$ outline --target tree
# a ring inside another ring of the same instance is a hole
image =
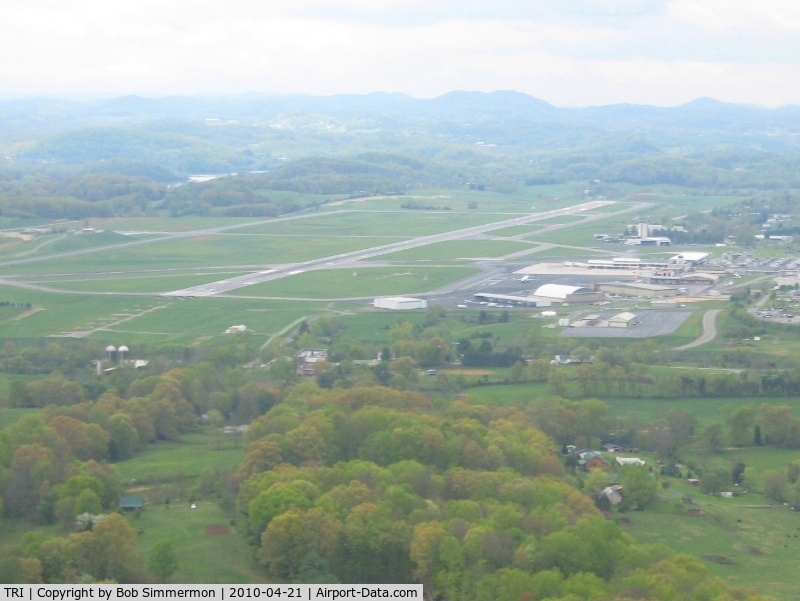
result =
[[[734,484],[741,484],[742,482],[746,466],[742,461],[738,461],[731,467],[731,479]]]
[[[301,563],[296,576],[293,580],[293,582],[304,584],[337,584],[341,581],[331,572],[327,561],[314,551],[310,551],[306,556]]]
[[[139,435],[130,418],[127,414],[121,413],[111,417],[109,421],[109,427],[110,439],[108,448],[109,458],[114,461],[124,460],[131,457],[136,451],[139,445]]]
[[[712,471],[706,472],[701,479],[701,489],[704,493],[712,495],[729,489],[731,483],[730,480],[730,473],[726,470],[718,469]]]
[[[383,360],[373,368],[373,372],[376,378],[381,385],[385,386],[389,383],[391,376],[389,365],[387,361]]]
[[[339,538],[342,527],[341,523],[320,509],[312,509],[307,512],[294,508],[272,519],[261,537],[261,546],[257,555],[260,562],[266,565],[271,574],[283,577],[292,577],[297,573],[303,561],[312,550],[323,558],[330,557]]]
[[[781,470],[767,471],[764,475],[762,491],[765,496],[777,502],[782,503],[788,498],[788,489],[786,477]]]
[[[112,579],[122,583],[136,581],[141,577],[140,572],[144,562],[144,558],[137,545],[137,535],[124,517],[118,514],[110,514],[94,526],[91,531],[70,535],[69,544],[72,554],[80,568],[97,579]]]
[[[608,475],[604,470],[596,468],[590,470],[586,478],[586,488],[592,492],[596,492],[605,488],[609,480]]]
[[[168,539],[161,539],[151,547],[147,565],[150,573],[157,578],[162,583],[166,582],[168,578],[176,572],[178,567],[178,559],[172,541]]]
[[[749,434],[754,423],[757,411],[754,405],[750,404],[739,408],[728,419],[728,423],[733,444],[739,446],[743,446],[749,444]]]
[[[724,446],[724,433],[722,424],[718,423],[710,424],[703,429],[702,437],[708,447],[712,452],[717,453],[721,451]]]
[[[570,354],[571,358],[577,362],[583,363],[591,360],[592,354],[591,350],[584,346],[577,346]]]
[[[623,471],[621,480],[621,484],[623,488],[623,497],[636,507],[643,508],[654,500],[657,492],[657,480],[642,466],[628,466]]]
[[[566,373],[562,370],[558,369],[559,370],[549,370],[547,379],[548,386],[551,393],[556,396],[562,396],[565,394],[567,385],[569,381]]]
[[[516,383],[523,382],[525,378],[526,366],[522,361],[517,361],[511,368],[510,376],[512,382]]]
[[[74,514],[77,515],[84,513],[95,514],[99,514],[102,510],[101,501],[97,494],[93,491],[89,489],[84,489],[79,495],[75,501],[74,508]]]

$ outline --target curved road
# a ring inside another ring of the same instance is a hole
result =
[[[712,309],[703,314],[702,323],[703,333],[695,340],[682,346],[676,347],[671,350],[687,350],[710,342],[717,336],[716,319],[718,315],[724,309]]]

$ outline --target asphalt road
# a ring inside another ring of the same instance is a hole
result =
[[[716,320],[717,316],[723,309],[712,309],[703,314],[702,325],[703,331],[700,337],[693,341],[684,345],[675,348],[672,350],[686,350],[711,342],[717,335]]]

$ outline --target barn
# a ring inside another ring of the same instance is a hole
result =
[[[609,327],[625,328],[633,325],[636,315],[632,313],[628,312],[623,312],[611,318],[608,323]]]

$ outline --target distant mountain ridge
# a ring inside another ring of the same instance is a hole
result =
[[[460,123],[472,121],[518,121],[572,124],[593,124],[603,127],[630,129],[653,126],[666,126],[695,129],[725,125],[741,128],[789,127],[800,129],[800,105],[790,105],[774,109],[750,105],[727,103],[709,98],[700,98],[676,107],[624,104],[582,107],[558,107],[532,96],[514,91],[504,90],[491,92],[453,91],[432,99],[421,99],[402,94],[379,92],[363,95],[349,94],[326,96],[291,95],[273,96],[251,94],[234,96],[172,96],[153,98],[132,95],[98,101],[79,101],[45,98],[0,100],[0,135],[53,133],[78,127],[115,125],[122,126],[161,119],[238,121],[245,125],[264,125],[283,115],[314,113],[344,120],[357,118],[396,119],[407,121],[446,121]]]

